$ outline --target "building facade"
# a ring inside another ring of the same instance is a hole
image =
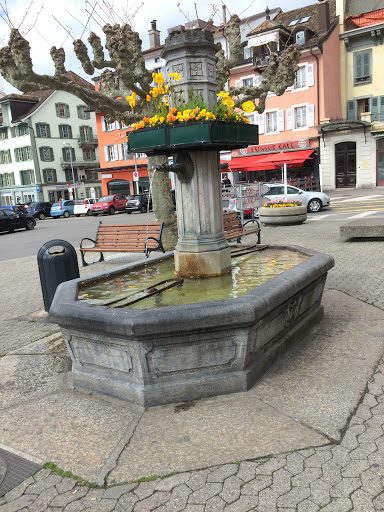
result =
[[[35,93],[21,94],[11,94],[0,99],[1,112],[0,137],[0,205],[6,205],[36,201],[56,201],[60,199],[95,197],[101,196],[100,173],[95,169],[99,168],[99,159],[96,130],[95,114],[89,111],[88,107],[72,94],[61,91],[39,91]]]
[[[321,156],[324,188],[331,189],[342,187],[371,188],[384,185],[384,68],[382,64],[384,57],[384,0],[367,0],[363,3],[353,0],[337,0],[337,10],[340,22],[340,50],[342,115],[338,118],[331,116],[321,119],[319,134],[321,138]]]
[[[268,63],[270,51],[280,53],[288,44],[298,43],[301,55],[294,85],[288,88],[283,95],[268,94],[265,111],[261,114],[253,113],[249,115],[250,121],[259,126],[259,144],[246,149],[234,151],[230,164],[231,169],[240,172],[240,181],[280,181],[282,177],[282,164],[287,163],[289,182],[300,184],[311,179],[321,180],[319,161],[319,137],[317,127],[324,116],[341,116],[339,49],[339,29],[334,0],[320,2],[290,11],[280,13],[272,20],[267,12],[267,20],[248,35],[248,47],[251,51],[251,57],[231,71],[230,85],[237,87],[251,85],[257,86],[262,83],[264,70]]]

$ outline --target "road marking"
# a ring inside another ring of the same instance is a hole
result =
[[[325,218],[330,216],[330,214],[324,214],[326,215],[315,216],[317,217],[313,216],[307,217],[307,220],[315,221],[319,221],[325,219]]]
[[[370,210],[367,208],[359,208],[355,207],[350,209],[346,209],[345,207],[343,208],[334,208],[336,214],[337,213],[351,213],[355,212],[372,211],[380,211],[384,210],[384,208],[377,208],[376,206],[375,210]]]
[[[384,195],[380,194],[380,195],[375,194],[377,195],[364,196],[356,198],[354,198],[346,199],[339,201],[344,203],[351,202],[359,202],[367,200],[369,200],[372,198],[377,198],[375,197],[382,198],[383,201],[384,199]],[[331,201],[335,199],[336,198],[331,198]]]
[[[379,212],[374,210],[372,211],[368,211],[357,214],[350,217],[348,218],[352,219],[356,219],[365,217]]]

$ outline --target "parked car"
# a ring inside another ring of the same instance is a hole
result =
[[[36,222],[33,216],[18,213],[8,208],[0,208],[0,231],[5,231],[12,232],[18,229],[22,229],[31,230],[35,228]]]
[[[287,187],[287,198],[290,200],[300,200],[307,208],[308,212],[319,212],[322,208],[330,206],[330,197],[322,192],[312,191],[305,191],[293,186],[289,185]],[[264,193],[264,198],[271,201],[284,199],[284,184],[264,184],[269,190]]]
[[[86,198],[78,200],[75,201],[74,210],[74,215],[78,217],[81,215],[87,215],[87,216],[91,215],[91,207],[96,201],[95,199],[91,198]]]
[[[44,220],[47,216],[51,216],[50,211],[52,206],[52,202],[33,202],[28,205],[28,206],[27,210],[29,215],[39,219],[40,220]]]
[[[54,218],[61,217],[67,218],[74,214],[74,201],[72,200],[62,200],[53,204],[50,211],[50,215]]]
[[[0,208],[5,209],[9,209],[13,211],[22,215],[28,215],[28,213],[26,205],[22,204],[18,204],[16,205],[0,206]]]
[[[100,198],[98,201],[91,205],[91,212],[93,216],[100,214],[106,214],[113,215],[117,211],[124,211],[126,206],[127,201],[127,197],[124,195],[108,195]]]
[[[148,210],[148,198],[146,194],[140,194],[138,195],[134,195],[130,196],[130,197],[126,203],[126,205],[125,210],[127,214],[131,214],[134,211],[138,211],[141,213],[146,213]],[[152,210],[152,200],[150,200],[149,207],[150,210]]]

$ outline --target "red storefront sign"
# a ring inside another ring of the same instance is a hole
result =
[[[301,149],[310,148],[310,144],[309,139],[300,139],[300,140],[280,142],[269,144],[263,144],[251,146],[237,150],[233,150],[233,156],[239,156],[253,154],[259,154],[286,151],[297,149]]]

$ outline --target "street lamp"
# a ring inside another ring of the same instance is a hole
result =
[[[72,148],[69,142],[63,142],[63,145],[68,147],[70,150],[70,161],[72,174],[73,188],[73,199],[76,200],[76,193],[75,191],[76,187],[75,182],[75,178],[73,166],[72,155]]]

